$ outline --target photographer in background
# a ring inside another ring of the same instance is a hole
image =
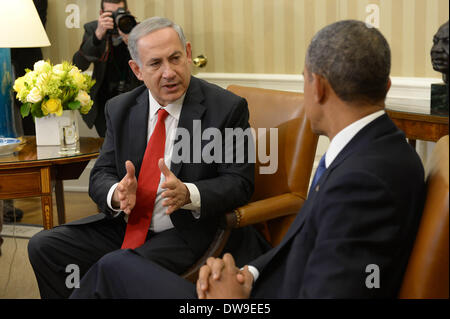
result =
[[[91,96],[94,102],[92,109],[87,115],[83,115],[83,119],[89,128],[95,127],[99,136],[104,137],[106,130],[106,125],[104,113],[105,104],[107,100],[117,95],[131,90],[142,84],[135,76],[127,63],[131,58],[127,46],[127,41],[128,35],[136,24],[136,20],[128,11],[126,0],[101,0],[101,6],[100,15],[97,21],[88,22],[84,26],[85,32],[82,43],[79,50],[73,55],[73,63],[79,68],[84,71],[94,62],[93,78],[97,81],[91,90]]]

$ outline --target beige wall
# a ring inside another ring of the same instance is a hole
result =
[[[188,39],[192,42],[194,56],[204,53],[210,59],[207,68],[201,71],[210,72],[241,73],[298,74],[302,72],[306,47],[314,33],[327,24],[342,19],[353,19],[366,20],[366,5],[377,4],[380,9],[380,29],[391,44],[393,60],[392,75],[406,77],[440,77],[432,70],[429,54],[432,44],[432,38],[439,26],[448,20],[449,0],[443,0],[204,0],[129,0],[129,8],[141,20],[154,15],[165,16],[182,25]],[[53,46],[44,49],[44,55],[56,63],[64,59],[70,59],[79,46],[83,33],[83,24],[97,18],[100,0],[49,0],[47,31]],[[77,4],[80,9],[80,28],[68,29],[65,24],[66,18],[69,14],[65,11],[67,4]]]

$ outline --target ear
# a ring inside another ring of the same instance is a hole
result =
[[[139,66],[137,62],[133,60],[128,60],[130,61],[128,63],[130,67],[135,75],[139,80],[143,81],[143,79],[141,71]]]
[[[313,73],[312,75],[313,95],[316,103],[321,104],[324,102],[326,95],[326,85],[327,83],[325,79],[321,76],[317,74]]]
[[[386,93],[387,91],[388,93],[390,89],[392,84],[391,79],[390,77],[388,80],[387,87]]]
[[[190,63],[192,63],[192,50],[190,42],[187,42],[186,45],[186,55],[189,62]]]

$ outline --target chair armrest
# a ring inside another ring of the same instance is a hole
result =
[[[288,215],[296,214],[299,211],[305,200],[301,196],[294,193],[290,193],[276,196],[266,199],[250,203],[249,204],[238,208],[233,211],[226,214],[226,224],[219,228],[214,239],[205,253],[193,266],[181,276],[195,284],[200,267],[205,264],[208,257],[218,257],[222,251],[229,237],[232,228],[238,228]]]
[[[233,211],[226,214],[226,219],[227,227],[234,228],[244,227],[245,226],[255,224],[287,215],[296,214],[300,209],[305,201],[306,200],[299,195],[294,193],[288,193],[253,202],[238,208]]]

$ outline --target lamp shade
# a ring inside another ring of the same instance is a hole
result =
[[[37,11],[32,0],[0,0],[0,48],[14,48],[37,47],[43,47],[50,46],[50,43]]]

